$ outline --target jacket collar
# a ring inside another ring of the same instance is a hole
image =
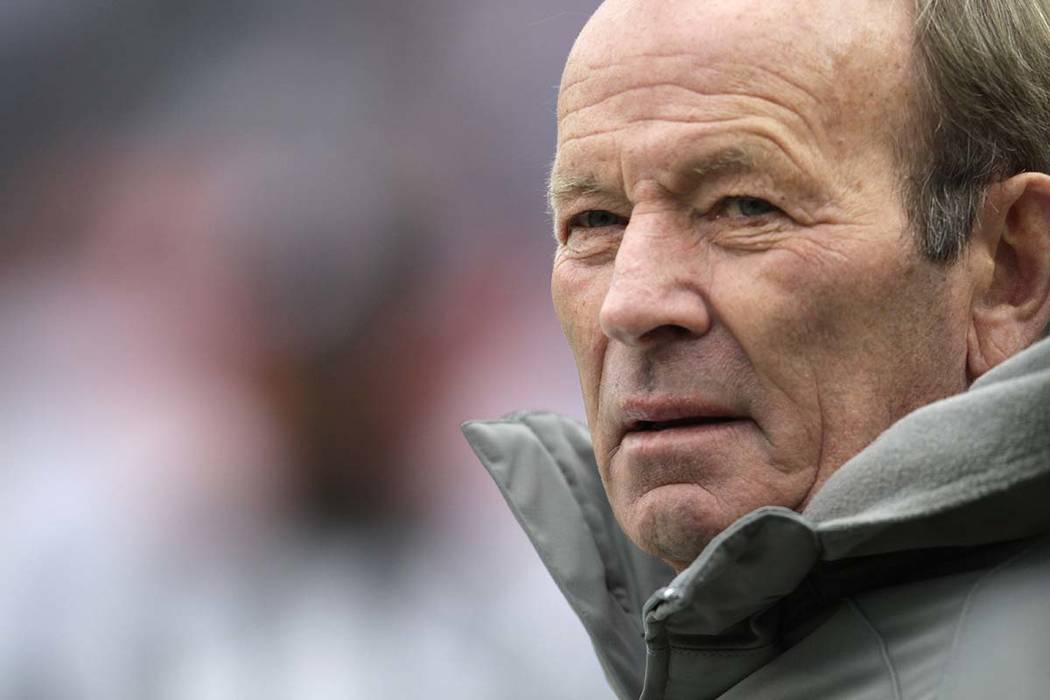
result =
[[[673,685],[688,686],[690,697],[714,697],[772,658],[780,600],[795,590],[818,563],[930,548],[972,546],[1011,540],[1050,531],[1050,511],[1044,507],[1050,493],[1050,341],[1042,341],[984,376],[965,393],[927,406],[902,419],[830,477],[802,515],[783,508],[763,508],[746,515],[724,531],[679,576],[629,542],[614,519],[599,480],[587,430],[574,421],[543,413],[514,414],[499,421],[465,423],[463,432],[487,468],[567,599],[586,626],[610,683],[621,698],[674,697]],[[680,670],[672,667],[670,649],[683,646],[708,651]],[[713,664],[711,652],[723,652]]]

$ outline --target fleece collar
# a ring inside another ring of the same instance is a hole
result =
[[[487,468],[564,594],[587,628],[609,681],[621,698],[673,698],[677,683],[692,697],[715,697],[772,658],[781,599],[795,591],[817,563],[943,547],[975,546],[1018,539],[1050,531],[1050,379],[1050,341],[1043,341],[989,372],[963,394],[927,406],[902,419],[840,469],[826,483],[802,514],[776,507],[757,509],[726,529],[679,576],[629,542],[616,523],[601,485],[586,429],[572,421],[545,413],[514,414],[499,421],[465,423],[464,433]],[[684,646],[702,651],[684,668],[674,668],[671,650]]]

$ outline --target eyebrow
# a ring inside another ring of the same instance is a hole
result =
[[[550,211],[554,212],[561,206],[581,197],[597,195],[618,199],[624,199],[623,193],[606,187],[598,177],[592,174],[561,173],[555,170],[551,174],[548,183],[548,204]],[[759,158],[753,150],[736,147],[731,147],[708,154],[693,162],[687,171],[696,179],[705,179],[728,172],[753,169]]]
[[[588,174],[587,175],[567,174],[552,172],[548,182],[548,207],[551,212],[557,211],[559,206],[584,196],[603,195],[609,195],[613,194],[608,188],[604,187],[596,176]]]

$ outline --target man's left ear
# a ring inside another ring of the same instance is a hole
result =
[[[972,380],[1039,339],[1050,320],[1050,175],[1038,173],[1023,173],[991,186],[988,190],[974,230],[968,255],[975,284],[968,344],[967,367]]]

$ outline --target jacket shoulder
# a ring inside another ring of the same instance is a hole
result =
[[[986,700],[999,697],[1014,700],[1045,700],[1050,683],[1050,564],[1050,537],[991,549],[982,556],[995,561],[986,566],[966,564],[960,571],[869,590],[841,600],[826,619],[772,662],[737,685],[723,697],[751,700],[785,700],[881,698],[904,700]]]
[[[953,700],[973,700],[999,697],[1023,700],[1046,698],[1050,682],[1050,550],[1050,537],[1042,537],[1033,544],[981,576],[970,590],[962,609],[949,655],[945,664],[938,697]]]

